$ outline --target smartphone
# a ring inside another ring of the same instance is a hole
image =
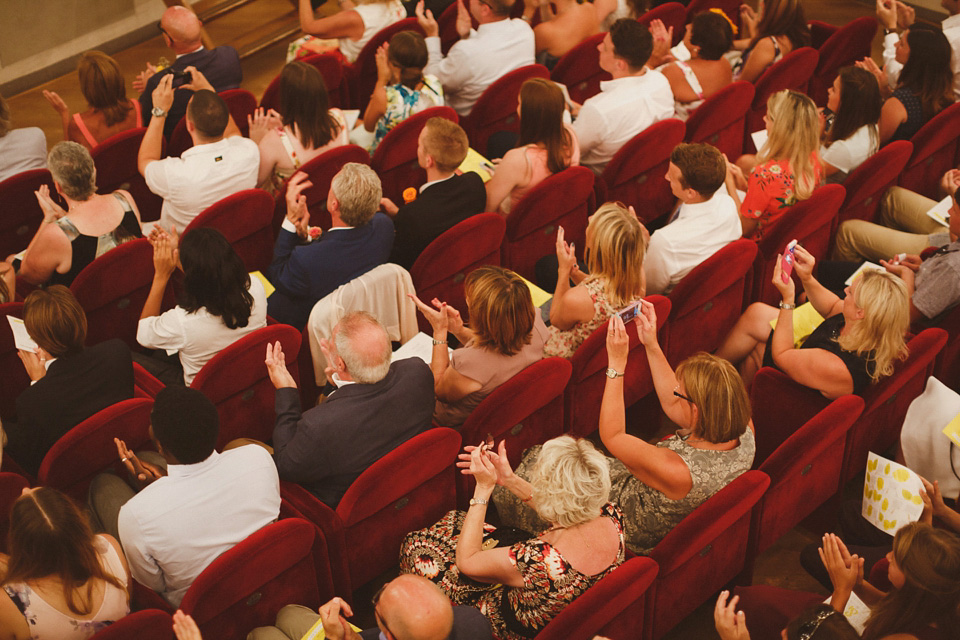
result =
[[[175,69],[170,71],[173,77],[172,86],[176,88],[183,85],[192,83],[192,73],[188,71],[176,70]]]
[[[625,324],[635,319],[639,312],[639,301],[631,304],[617,313]]]
[[[781,257],[781,263],[782,281],[786,284],[791,276],[793,269],[795,257],[795,247],[797,244],[797,240],[793,239],[786,247]]]

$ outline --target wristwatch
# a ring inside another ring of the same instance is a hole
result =
[[[488,499],[476,498],[471,498],[469,501],[469,506],[482,505],[486,505],[490,502]]]
[[[160,107],[154,106],[151,111],[152,117],[162,118],[167,116],[168,112]]]
[[[608,378],[613,379],[620,377],[624,377],[626,372],[619,372],[612,368],[607,368],[605,373]]]

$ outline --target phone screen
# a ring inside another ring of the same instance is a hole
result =
[[[622,310],[617,313],[625,324],[635,319],[638,313],[639,307],[639,303],[635,303]]]

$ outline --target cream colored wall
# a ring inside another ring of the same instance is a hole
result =
[[[84,51],[97,48],[112,41],[120,41],[156,22],[166,8],[163,0],[0,0],[0,85],[22,79],[58,65]]]

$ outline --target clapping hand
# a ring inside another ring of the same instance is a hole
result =
[[[156,277],[168,280],[179,263],[179,252],[175,244],[172,243],[170,234],[163,232],[150,240],[153,248],[153,261]]]
[[[261,107],[255,110],[253,114],[248,115],[249,138],[259,144],[265,135],[271,130],[282,126],[282,116],[273,109],[265,110]]]
[[[722,640],[749,640],[750,636],[746,625],[744,612],[735,610],[739,600],[739,596],[734,596],[727,601],[730,594],[727,590],[721,592],[717,601],[714,613],[715,627]]]
[[[457,0],[457,7],[458,5],[456,24],[456,30],[462,40],[469,37],[472,29],[472,18],[463,0]]]
[[[563,227],[559,226],[557,231],[556,244],[556,250],[558,262],[558,274],[559,278],[569,278],[576,263],[575,244],[565,242],[565,231]]]
[[[822,545],[819,550],[819,554],[834,586],[834,593],[848,594],[863,581],[864,560],[857,555],[851,555],[842,541],[834,534],[825,534],[822,540]]]
[[[414,294],[407,294],[431,325],[433,332],[434,339],[439,340],[446,340],[449,326],[449,316],[446,310],[447,304],[438,300],[434,299],[434,306],[427,305],[423,302]]]
[[[276,389],[289,388],[296,388],[296,383],[286,366],[284,353],[283,353],[281,344],[278,340],[274,345],[267,343],[265,362],[270,379]]]
[[[148,80],[157,72],[157,68],[152,64],[148,62],[147,67],[144,71],[140,72],[134,80],[132,84],[133,89],[139,93],[141,93],[145,90]]]
[[[196,623],[192,617],[181,610],[177,610],[173,617],[173,630],[176,636],[177,640],[202,640],[202,635]]]
[[[499,479],[497,469],[493,462],[487,454],[487,446],[484,442],[478,446],[473,448],[469,453],[469,466],[461,472],[474,476],[477,483],[477,489],[484,492],[491,491],[496,485]]]
[[[514,476],[514,472],[510,464],[507,453],[505,440],[502,440],[496,452],[489,446],[485,443],[479,446],[470,445],[464,446],[464,452],[459,454],[458,458],[457,467],[461,469],[461,473],[465,475],[473,475],[470,470],[472,462],[472,455],[475,449],[483,449],[483,454],[489,459],[493,466],[496,476],[496,484],[503,486]]]
[[[415,15],[421,28],[424,30],[426,37],[435,37],[439,35],[439,26],[432,13],[432,11],[424,9],[424,1],[420,0],[417,4],[415,10]]]
[[[286,217],[296,226],[298,235],[304,238],[307,236],[307,229],[309,222],[309,214],[306,196],[302,193],[313,186],[306,173],[299,171],[292,176],[287,185],[286,196],[287,212]]]
[[[862,60],[855,63],[856,67],[866,70],[875,76],[882,91],[884,88],[886,83],[883,71],[871,57],[866,57]]]
[[[384,85],[390,84],[393,80],[393,71],[390,65],[388,56],[389,42],[384,42],[377,50],[375,56],[377,71],[377,82]]]
[[[61,116],[64,119],[69,118],[69,108],[60,96],[55,92],[46,90],[42,90],[42,95]]]
[[[328,640],[349,640],[353,638],[359,637],[346,620],[342,614],[346,614],[349,618],[353,616],[353,612],[349,604],[339,597],[335,597],[319,608],[318,612],[320,616],[325,635]]]
[[[48,185],[41,185],[35,193],[35,195],[44,215],[44,222],[51,223],[67,214],[51,197]]]

